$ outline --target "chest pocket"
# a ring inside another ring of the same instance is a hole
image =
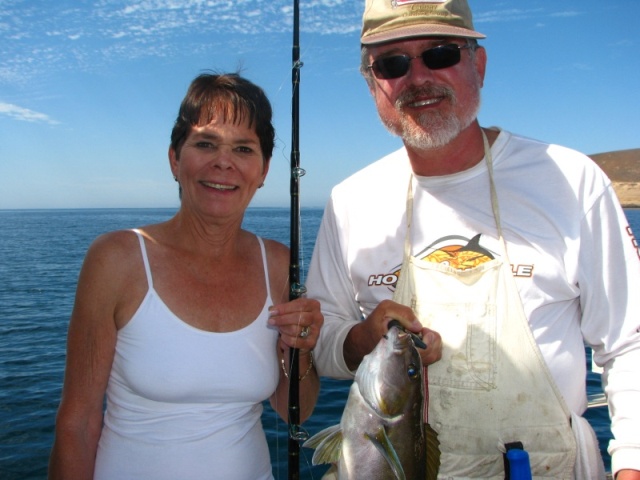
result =
[[[472,269],[459,271],[449,267],[422,261],[414,258],[412,271],[414,276],[413,283],[415,291],[411,293],[411,305],[423,325],[440,333],[443,343],[442,359],[429,367],[430,384],[470,390],[490,390],[496,388],[497,362],[497,343],[498,327],[496,298],[498,282],[498,275],[501,264],[501,260],[493,260]]]

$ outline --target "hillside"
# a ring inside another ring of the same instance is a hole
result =
[[[630,149],[589,155],[604,171],[613,182],[614,188],[624,208],[640,208],[640,149]]]

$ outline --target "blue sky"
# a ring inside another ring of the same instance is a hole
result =
[[[170,131],[181,100],[190,81],[203,70],[234,71],[240,68],[244,75],[263,87],[273,103],[278,139],[266,185],[255,197],[253,206],[287,206],[289,202],[289,168],[291,125],[291,77],[292,3],[287,0],[0,0],[0,208],[177,207],[177,187],[168,168],[167,153]],[[639,0],[494,0],[471,0],[476,29],[484,33],[489,60],[480,118],[482,125],[496,125],[524,135],[575,148],[589,154],[640,147],[640,60],[638,30]],[[303,206],[323,206],[333,185],[378,157],[399,147],[401,143],[382,128],[359,70],[359,34],[363,0],[300,0],[301,55],[300,136],[301,162],[308,174],[302,179],[301,200]]]

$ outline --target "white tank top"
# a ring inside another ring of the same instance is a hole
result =
[[[276,354],[277,331],[267,325],[268,307],[272,304],[264,243],[258,238],[262,254],[267,293],[263,309],[254,322],[238,331],[219,333],[200,330],[184,322],[170,311],[154,289],[144,241],[140,233],[136,232],[139,238],[149,289],[138,310],[127,324],[118,332],[115,355],[107,390],[107,406],[96,461],[94,478],[101,480],[152,479],[156,480],[221,479],[273,479],[268,448],[261,422],[262,404],[275,391],[279,379],[278,360]]]

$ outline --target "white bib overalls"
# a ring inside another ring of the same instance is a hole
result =
[[[449,266],[422,260],[411,255],[410,234],[413,206],[413,178],[410,182],[407,203],[407,229],[403,265],[393,300],[412,308],[424,326],[441,334],[443,345],[442,359],[428,367],[428,422],[438,434],[441,453],[440,479],[466,479],[471,478],[504,479],[503,454],[507,443],[520,441],[529,454],[534,479],[599,479],[605,477],[594,433],[586,420],[571,414],[553,380],[529,327],[511,270],[504,239],[502,235],[490,148],[485,136],[485,157],[489,171],[493,211],[502,248],[501,256],[469,270],[460,271]],[[581,444],[580,449],[586,453],[578,456],[577,437]],[[578,434],[572,433],[572,422]]]

